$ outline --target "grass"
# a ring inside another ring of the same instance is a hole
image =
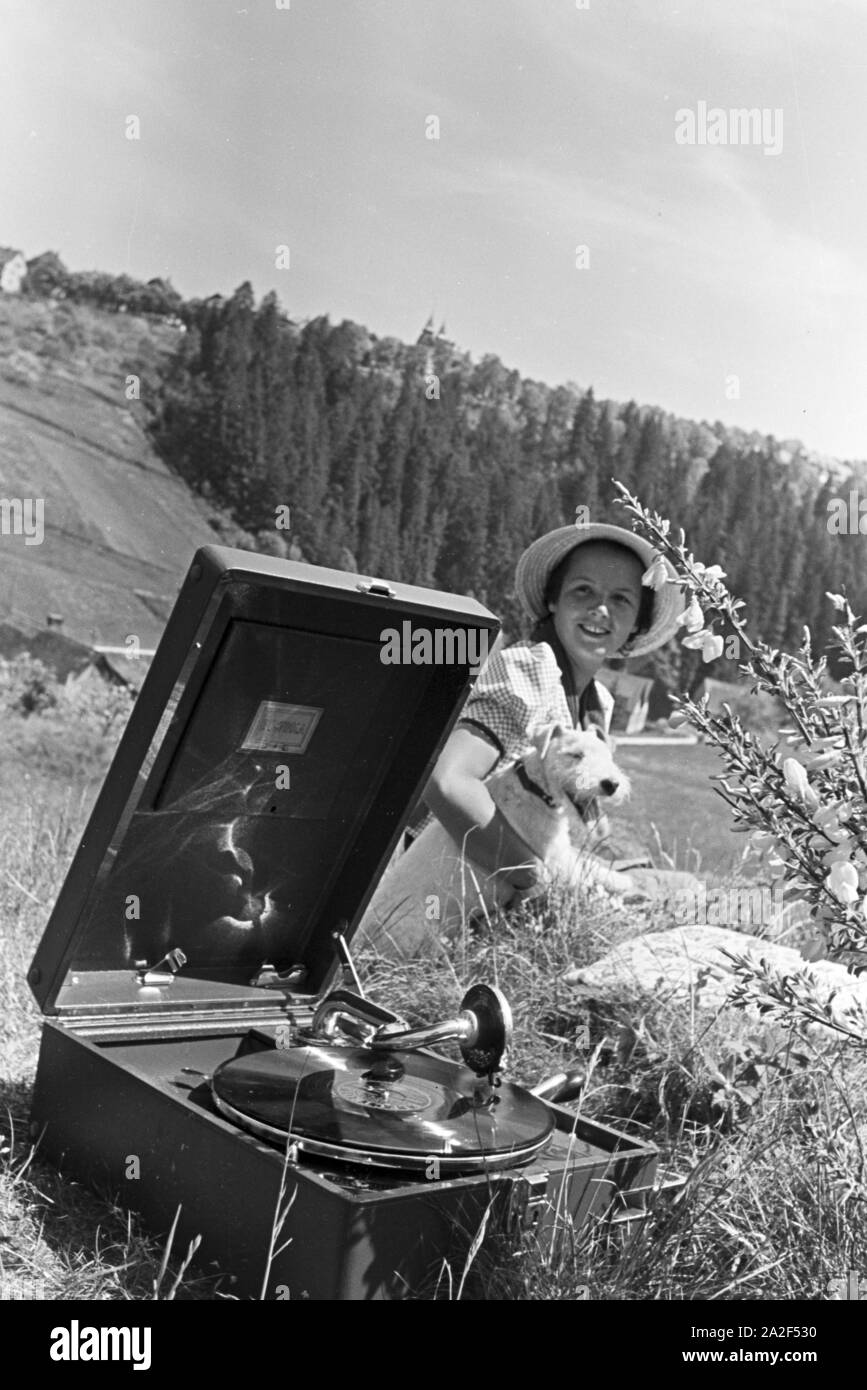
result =
[[[713,1015],[692,1011],[660,992],[645,998],[633,990],[603,1005],[564,986],[559,978],[569,964],[590,962],[637,930],[669,925],[659,909],[639,921],[608,898],[588,896],[529,906],[481,934],[468,930],[451,946],[447,965],[394,964],[366,951],[357,962],[370,995],[416,1023],[453,1012],[469,981],[482,978],[499,984],[513,1005],[516,1028],[509,1075],[525,1083],[580,1063],[588,1071],[581,1112],[659,1145],[666,1167],[686,1180],[678,1192],[655,1199],[650,1218],[628,1239],[601,1220],[558,1243],[503,1252],[493,1240],[477,1252],[462,1296],[539,1300],[814,1299],[828,1297],[828,1281],[867,1271],[866,1058],[838,1045],[807,1044],[729,1009]],[[221,1297],[219,1286],[192,1273],[183,1250],[165,1251],[130,1214],[41,1164],[28,1135],[28,1108],[38,1049],[39,1013],[23,979],[106,766],[118,720],[105,724],[105,710],[62,704],[37,716],[4,715],[0,735],[0,1298],[129,1299]],[[707,764],[700,756],[655,772],[668,790],[653,802],[662,824],[663,800],[705,797]],[[457,1268],[440,1281],[440,1296],[458,1297],[465,1271]],[[629,750],[639,799],[645,785],[638,750]],[[663,847],[670,853],[681,832],[675,823]],[[709,842],[720,840],[720,819],[705,831]]]
[[[29,1107],[38,1051],[41,1016],[25,982],[27,969],[106,770],[120,720],[106,733],[104,709],[116,703],[112,695],[98,693],[86,703],[74,699],[40,716],[25,718],[4,712],[0,732],[0,1074],[0,1299],[146,1299],[152,1297],[163,1265],[164,1246],[149,1236],[135,1217],[39,1162],[29,1135]],[[210,1296],[215,1281],[187,1278],[184,1291],[186,1297]],[[171,1289],[172,1277],[163,1278],[163,1297]]]
[[[710,779],[724,770],[722,761],[714,749],[702,743],[677,747],[622,745],[617,752],[617,759],[632,780],[633,794],[619,815],[624,825],[640,840],[648,841],[648,826],[657,826],[665,853],[680,867],[694,873],[728,876],[734,869],[742,849],[742,838],[730,830],[730,818]]]
[[[678,1000],[632,994],[606,1005],[578,1001],[556,981],[568,963],[593,959],[600,951],[586,931],[588,910],[596,937],[612,945],[635,930],[603,906],[551,902],[545,922],[529,916],[498,923],[495,937],[458,943],[452,956],[453,974],[362,957],[370,992],[415,1022],[455,1008],[464,978],[493,978],[515,1003],[516,1039],[511,1059],[512,1078],[531,1084],[544,1074],[575,1066],[576,1040],[589,1025],[588,1077],[580,1112],[657,1144],[669,1169],[687,1180],[677,1196],[657,1199],[650,1218],[624,1248],[604,1222],[589,1226],[552,1261],[545,1250],[526,1251],[504,1280],[501,1268],[490,1273],[489,1298],[570,1299],[585,1287],[592,1299],[813,1299],[827,1297],[828,1281],[867,1264],[867,1170],[865,1166],[867,1061],[836,1045],[803,1044],[738,1012],[692,1013]],[[668,925],[651,919],[647,928]]]

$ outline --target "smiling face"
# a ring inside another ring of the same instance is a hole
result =
[[[588,542],[577,547],[565,562],[558,597],[547,605],[553,617],[556,632],[572,664],[579,689],[589,681],[604,662],[616,655],[635,629],[641,608],[643,564],[637,556],[621,546],[600,542]]]

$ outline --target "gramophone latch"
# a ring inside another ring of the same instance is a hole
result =
[[[307,974],[307,968],[302,964],[295,964],[286,972],[280,973],[271,962],[265,961],[250,982],[253,987],[278,989],[295,987],[303,983]]]
[[[187,955],[179,948],[172,948],[150,967],[145,960],[138,960],[134,962],[136,983],[140,986],[158,985],[162,986],[171,984],[175,976],[187,963]]]

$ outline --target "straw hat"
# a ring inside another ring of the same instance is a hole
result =
[[[673,566],[656,551],[648,541],[621,527],[602,523],[588,523],[584,525],[569,525],[553,530],[534,541],[522,554],[516,567],[515,590],[525,610],[535,621],[544,618],[547,612],[544,597],[547,582],[553,570],[576,547],[590,542],[601,541],[620,544],[635,553],[646,571],[659,558],[670,580],[678,578]],[[676,632],[679,617],[686,605],[679,585],[667,582],[660,588],[653,590],[653,617],[649,629],[636,637],[624,655],[635,656],[642,655],[663,645]]]

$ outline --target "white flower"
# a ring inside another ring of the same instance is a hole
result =
[[[822,855],[823,863],[829,870],[834,864],[850,862],[852,846],[850,841],[848,844],[837,846],[827,851]]]
[[[758,848],[765,848],[776,843],[776,836],[767,831],[757,830],[752,833],[750,837],[751,842]]]
[[[699,577],[707,579],[720,581],[726,577],[726,572],[723,571],[719,565],[714,565],[707,567],[699,562],[694,562],[693,567]]]
[[[678,620],[679,624],[684,625],[689,633],[698,632],[704,625],[704,614],[696,596],[693,596],[689,605],[680,615]]]
[[[793,790],[803,799],[805,799],[809,786],[806,770],[796,758],[790,756],[783,761],[782,770],[785,782]]]
[[[705,630],[690,634],[682,640],[683,646],[690,649],[701,650],[703,660],[706,664],[722,655],[724,646],[722,637]]]
[[[851,839],[850,832],[840,824],[825,827],[825,836],[837,845],[850,843]]]
[[[813,702],[812,708],[823,710],[826,709],[832,709],[851,702],[856,698],[852,695],[830,695],[821,698]]]
[[[808,752],[804,755],[807,760],[810,770],[820,770],[832,765],[842,757],[845,750],[841,749],[840,750],[832,751],[813,755]]]
[[[819,804],[819,799],[816,793],[809,783],[806,770],[800,762],[795,757],[789,757],[783,760],[782,769],[784,779],[789,788],[806,804],[816,808]]]
[[[834,863],[825,880],[825,884],[829,891],[844,905],[848,905],[854,902],[858,896],[858,876],[853,864],[847,863]]]
[[[664,559],[661,555],[656,554],[654,559],[642,577],[642,585],[653,589],[657,591],[663,588],[668,581],[669,575]]]

